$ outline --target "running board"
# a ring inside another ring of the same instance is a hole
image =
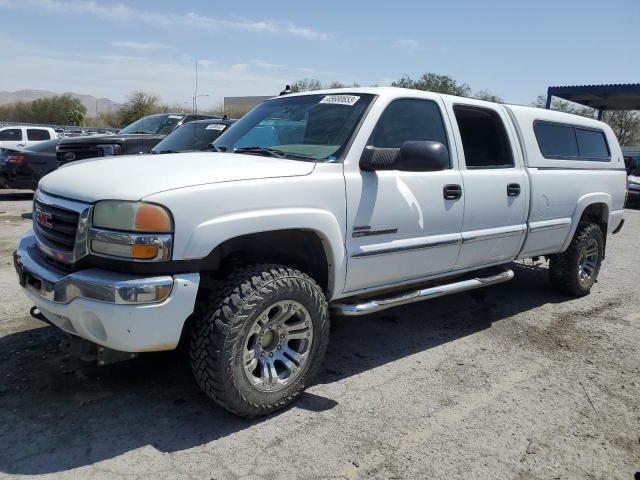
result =
[[[398,296],[381,299],[377,299],[365,300],[361,303],[348,304],[346,303],[338,303],[331,306],[331,310],[338,315],[351,316],[359,316],[379,312],[386,309],[430,299],[471,290],[508,281],[514,277],[514,272],[510,269],[497,274],[485,277],[478,277],[448,284],[436,286],[404,293]]]

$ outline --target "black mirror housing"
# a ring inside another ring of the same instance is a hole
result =
[[[366,147],[360,160],[360,168],[365,171],[388,170],[411,171],[417,172],[440,171],[449,168],[450,162],[448,149],[443,143],[432,141],[408,141],[403,144],[401,148],[388,148]]]

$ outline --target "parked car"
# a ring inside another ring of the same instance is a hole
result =
[[[59,143],[59,139],[55,139],[48,141],[38,143],[29,148],[18,151],[11,151],[5,156],[4,161],[0,167],[0,183],[4,183],[7,187],[17,189],[27,189],[36,190],[39,180],[45,175],[58,168],[56,154],[56,147]]]
[[[634,148],[636,149],[628,148],[623,148],[623,152],[625,164],[628,174],[636,170],[640,170],[640,149]]]
[[[129,157],[125,164],[117,159],[80,163],[53,172],[42,179],[34,200],[33,229],[21,239],[14,261],[23,290],[36,307],[32,312],[68,333],[86,354],[92,344],[101,363],[132,357],[135,353],[174,349],[182,338],[188,345],[195,380],[209,397],[237,415],[252,417],[280,410],[300,396],[319,370],[329,339],[330,308],[336,315],[364,315],[400,305],[505,282],[515,276],[508,264],[517,259],[543,256],[549,260],[550,285],[567,295],[586,296],[596,281],[604,257],[607,233],[617,233],[623,225],[626,178],[622,153],[614,132],[606,123],[560,112],[396,88],[353,88],[281,96],[258,105],[213,143],[216,151]]]
[[[58,136],[52,128],[46,127],[13,126],[9,127],[0,128],[0,148],[18,149],[27,148],[41,142],[58,138]]]
[[[160,154],[210,150],[212,142],[216,139],[237,120],[222,118],[213,118],[206,120],[198,120],[183,124],[175,130],[164,139],[151,149],[151,153]]]
[[[628,178],[628,203],[640,203],[640,166],[632,170]]]
[[[0,148],[0,188],[4,188],[6,186],[5,183],[5,165],[6,157],[13,152],[17,151],[15,150],[3,148]]]
[[[148,116],[138,120],[120,130],[116,135],[83,136],[74,138],[64,138],[58,146],[57,154],[58,164],[61,165],[78,160],[106,156],[142,153],[149,153],[153,147],[170,133],[183,124],[194,120],[212,118],[210,115],[199,115],[169,113]]]

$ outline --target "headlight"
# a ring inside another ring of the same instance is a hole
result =
[[[173,224],[169,211],[158,205],[141,202],[115,201],[100,201],[94,206],[92,227],[89,231],[90,250],[95,254],[114,258],[131,259],[141,261],[165,261],[171,258]]]
[[[170,213],[164,208],[158,205],[140,202],[120,201],[101,201],[95,205],[93,213],[93,226],[100,228],[118,230],[130,232],[159,233],[170,233],[174,230]]]

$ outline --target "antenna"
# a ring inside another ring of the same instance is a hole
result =
[[[196,101],[198,94],[198,61],[196,58],[195,63],[195,86],[193,100],[193,112],[191,113],[195,114],[197,109],[196,102]]]

